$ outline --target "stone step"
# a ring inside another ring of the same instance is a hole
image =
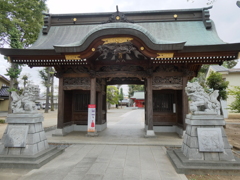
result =
[[[198,167],[201,166],[205,167],[206,166],[215,166],[219,168],[230,165],[234,167],[234,166],[236,167],[240,167],[240,160],[236,157],[235,156],[236,161],[217,161],[201,160],[188,160],[183,154],[179,148],[178,150],[174,150],[173,152],[176,156],[181,162],[184,165],[188,166],[188,165],[192,166],[197,165]]]
[[[240,175],[240,163],[239,158],[237,161],[233,162],[229,162],[229,161],[226,163],[222,161],[213,161],[208,163],[195,160],[187,160],[190,162],[186,163],[186,160],[182,158],[182,156],[177,155],[176,151],[178,152],[179,150],[169,150],[168,149],[167,154],[177,173],[184,174],[209,174],[228,175]]]
[[[60,149],[55,147],[51,148],[50,148],[46,151],[45,149],[45,151],[38,154],[37,153],[37,158],[36,156],[28,157],[30,156],[23,157],[17,156],[13,157],[12,155],[8,160],[7,157],[3,160],[0,160],[0,168],[16,168],[31,169],[35,169],[39,168],[53,159],[59,155],[63,153],[64,149]]]
[[[28,160],[29,161],[36,161],[36,160],[41,158],[41,157],[45,156],[46,153],[50,153],[54,151],[57,147],[49,147],[49,148],[40,152],[36,154],[31,156],[27,155],[0,155],[0,161],[8,160],[9,161],[13,160],[13,161],[17,160],[20,161],[24,160],[24,161]]]

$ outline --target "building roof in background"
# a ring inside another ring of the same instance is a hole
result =
[[[0,90],[0,98],[5,98],[3,97],[7,98],[6,97],[8,98],[9,96],[9,92],[8,91],[9,87],[7,86],[2,86]]]
[[[215,71],[218,72],[228,71],[230,69],[223,67],[225,66],[214,65],[209,66]]]
[[[229,69],[223,66],[216,65],[212,65],[210,66],[214,71],[219,72],[230,72],[228,73],[240,72],[240,68],[235,68]]]
[[[240,68],[231,68],[233,69],[229,69],[230,74],[232,72],[240,72]]]
[[[144,92],[140,91],[142,92],[134,92],[134,95],[130,98],[133,99],[145,99],[145,98],[144,94],[145,96]]]
[[[10,80],[7,79],[7,78],[0,74],[0,79],[4,81],[5,81],[6,85],[10,85]]]

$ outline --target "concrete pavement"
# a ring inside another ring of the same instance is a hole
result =
[[[64,153],[39,169],[30,170],[8,169],[0,169],[0,179],[21,179],[21,180],[60,179],[82,179],[84,180],[91,179],[95,180],[100,179],[104,180],[131,179],[146,179],[153,180],[157,179],[164,180],[186,180],[185,175],[178,175],[175,171],[166,155],[166,150],[164,145],[181,145],[182,141],[175,133],[157,133],[156,138],[144,138],[144,110],[140,109],[136,110],[128,109],[113,109],[108,112],[108,128],[104,131],[99,133],[99,137],[86,137],[86,132],[73,132],[63,137],[53,137],[52,135],[54,131],[49,131],[46,133],[48,142],[52,143],[61,144],[67,143],[72,144],[67,148],[66,148]],[[43,115],[45,116],[44,127],[54,126],[57,122],[56,117],[56,111]]]

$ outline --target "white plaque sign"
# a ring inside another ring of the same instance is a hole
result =
[[[96,113],[96,105],[94,104],[89,104],[88,107],[88,132],[93,132],[97,131],[95,129],[95,124],[96,122],[95,123],[96,119],[95,121],[96,117],[95,119]]]
[[[222,133],[220,128],[197,128],[198,138],[199,148],[199,152],[223,152],[224,148],[223,140],[222,137]]]
[[[26,140],[28,132],[29,126],[27,125],[8,125],[8,127],[6,137],[4,141],[4,146],[7,147],[26,147]]]

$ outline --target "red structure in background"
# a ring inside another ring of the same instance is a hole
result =
[[[143,108],[145,105],[145,103],[144,92],[134,92],[134,94],[130,99],[134,100],[133,101],[133,107],[134,105],[135,103],[135,107]]]

